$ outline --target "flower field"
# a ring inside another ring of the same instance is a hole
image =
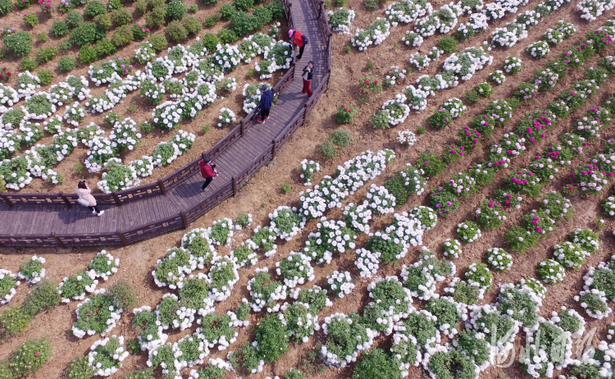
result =
[[[595,1],[463,1],[448,4],[406,0],[381,2],[371,0],[325,3],[333,32],[332,82],[315,109],[268,166],[263,167],[237,194],[183,230],[119,249],[3,249],[0,256],[0,378],[234,378],[282,379],[521,378],[596,379],[613,377],[615,282],[615,133],[613,127],[615,107],[615,45],[615,3]],[[172,134],[149,155],[127,166],[125,156],[149,135],[141,134],[139,114],[114,120],[108,135],[97,124],[79,127],[74,143],[91,146],[83,167],[100,172],[100,189],[112,191],[119,176],[125,184],[139,181],[142,172],[155,177],[203,138],[180,122],[176,102],[192,95],[173,93],[174,80],[195,88],[198,104],[212,102],[211,123],[224,129],[254,107],[259,95],[256,83],[269,77],[271,66],[288,64],[276,59],[276,51],[288,48],[278,41],[257,60],[258,77],[246,84],[243,77],[220,76],[226,70],[247,68],[232,45],[215,52],[225,62],[220,71],[191,66],[209,79],[191,81],[189,63],[153,55],[141,70],[155,79],[141,82],[139,92],[151,103],[151,121]],[[18,105],[24,92],[33,91],[22,111],[25,118],[48,117],[41,131],[24,123],[22,133],[32,139],[90,121],[92,110],[103,109],[116,95],[115,74],[127,89],[140,81],[135,72],[105,74],[100,62],[85,79],[107,88],[107,100],[90,94],[85,86],[60,107],[52,95],[28,84],[14,90]],[[53,176],[42,162],[35,167],[11,157],[10,169]],[[231,91],[237,104],[218,99],[220,90]],[[168,56],[191,52],[173,47]],[[125,152],[113,156],[112,141]],[[35,105],[49,101],[48,111]]]

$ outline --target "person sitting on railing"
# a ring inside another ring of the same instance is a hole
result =
[[[271,108],[273,100],[273,93],[266,84],[263,84],[261,88],[262,94],[260,99],[259,106],[261,111],[260,116],[257,120],[260,123],[264,123],[269,117],[270,108]]]
[[[202,186],[202,191],[204,191],[208,185],[212,182],[213,178],[217,176],[216,165],[211,163],[211,159],[208,157],[204,157],[199,164],[202,176],[206,180]]]
[[[103,215],[105,211],[100,211],[98,207],[97,202],[93,195],[91,194],[91,190],[88,186],[85,179],[79,182],[76,191],[77,196],[78,194],[78,202],[80,205],[88,207],[92,212],[92,214],[96,214],[99,217]]]

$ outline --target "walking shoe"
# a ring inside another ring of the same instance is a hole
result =
[[[98,213],[97,214],[98,217],[102,216],[105,212],[104,210],[102,211],[101,211]]]
[[[266,119],[269,119],[269,116],[266,116]]]
[[[266,122],[265,121],[259,118],[258,120],[257,118],[257,122],[262,123]]]
[[[92,214],[96,214],[98,213],[94,210],[92,210]]]

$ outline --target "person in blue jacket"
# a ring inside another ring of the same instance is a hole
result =
[[[267,85],[263,85],[261,88],[262,94],[260,99],[259,106],[261,111],[259,116],[261,117],[256,120],[260,123],[264,123],[269,117],[269,112],[272,105],[273,97],[273,93],[270,88],[269,90]]]

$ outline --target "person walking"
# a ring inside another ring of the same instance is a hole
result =
[[[77,196],[78,194],[78,202],[82,205],[88,207],[92,212],[92,214],[96,214],[99,217],[103,215],[105,211],[100,211],[96,200],[91,193],[91,189],[89,188],[85,179],[79,182],[76,191]]]
[[[264,123],[269,117],[270,108],[271,108],[273,100],[273,92],[269,89],[267,85],[263,84],[261,88],[262,94],[260,99],[259,106],[261,111],[259,116],[261,117],[256,120],[260,123]]]
[[[302,93],[307,93],[308,97],[312,96],[311,84],[313,76],[313,73],[314,63],[311,61],[304,67],[302,76],[303,80],[303,88]]]
[[[206,179],[202,186],[202,191],[204,191],[209,184],[213,181],[213,178],[217,176],[216,165],[211,163],[211,159],[208,157],[204,157],[199,164],[201,172],[202,177]]]
[[[293,50],[296,56],[296,59],[299,60],[301,59],[304,49],[305,45],[303,41],[303,37],[300,31],[291,29],[289,31],[289,36],[290,42],[293,47]],[[299,53],[297,56],[296,51],[298,47],[299,49]]]

